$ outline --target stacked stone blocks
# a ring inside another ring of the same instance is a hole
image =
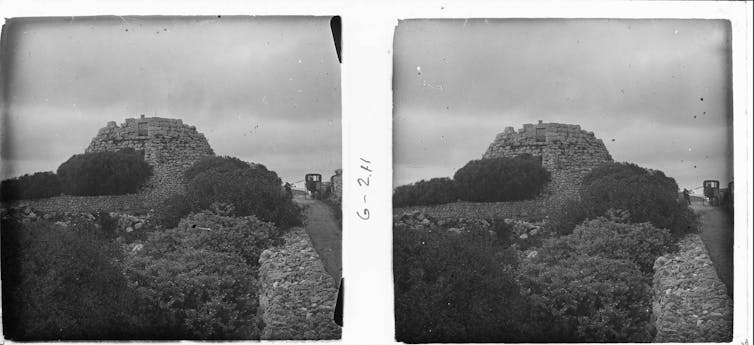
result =
[[[167,197],[183,190],[183,174],[187,168],[200,159],[210,155],[215,155],[204,135],[196,130],[196,127],[183,124],[182,120],[156,117],[147,117],[143,115],[139,118],[127,118],[124,123],[119,126],[114,121],[108,122],[107,126],[99,130],[98,134],[94,137],[85,152],[117,151],[121,149],[130,148],[143,153],[145,159],[153,168],[154,175],[147,184],[145,199],[147,204],[155,204]]]
[[[483,156],[483,158],[513,157],[523,154],[528,154],[540,158],[543,166],[551,173],[551,182],[548,188],[549,193],[573,197],[577,197],[582,178],[593,168],[613,161],[602,140],[595,137],[594,133],[583,130],[577,125],[554,123],[543,123],[541,121],[537,124],[526,124],[516,132],[512,127],[507,127],[503,132],[498,134]]]

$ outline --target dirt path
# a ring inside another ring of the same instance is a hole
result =
[[[321,201],[306,198],[300,195],[295,195],[293,201],[304,207],[305,225],[305,229],[312,241],[314,247],[321,259],[327,272],[339,283],[342,273],[341,248],[342,234],[341,229],[336,222],[330,207]]]
[[[715,207],[704,205],[700,203],[692,203],[691,207],[699,216],[701,229],[700,234],[707,248],[719,276],[727,288],[729,296],[733,296],[733,222],[731,216],[720,207]]]

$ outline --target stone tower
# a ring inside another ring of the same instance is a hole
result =
[[[538,124],[526,124],[516,132],[511,126],[499,133],[484,154],[482,158],[513,157],[527,153],[541,159],[542,166],[550,171],[552,180],[548,188],[550,192],[571,197],[577,197],[581,181],[586,174],[593,168],[613,161],[602,140],[595,137],[594,133],[585,131],[578,125],[574,125],[555,123],[544,123],[540,120]]]
[[[215,155],[204,135],[198,132],[195,127],[183,124],[182,120],[156,117],[147,117],[143,115],[139,118],[127,118],[124,123],[119,126],[113,121],[109,122],[106,127],[102,128],[92,140],[85,152],[115,151],[126,148],[131,148],[143,154],[145,159],[153,168],[154,175],[148,183],[149,189],[147,201],[152,203],[157,202],[172,194],[183,190],[183,174],[187,168],[200,159],[209,155]]]

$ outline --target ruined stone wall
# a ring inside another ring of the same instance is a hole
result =
[[[584,176],[593,168],[613,161],[602,140],[595,137],[594,133],[583,130],[577,125],[554,123],[542,123],[541,121],[537,124],[526,124],[516,132],[511,126],[499,133],[484,154],[482,158],[514,157],[525,153],[541,158],[542,164],[551,174],[551,182],[548,187],[549,193],[577,197],[580,184]]]
[[[154,168],[154,175],[147,184],[147,191],[146,202],[153,204],[176,192],[181,192],[183,188],[183,174],[185,170],[198,160],[214,153],[204,135],[196,130],[196,127],[183,124],[182,120],[154,117],[145,118],[142,114],[141,118],[127,118],[124,123],[119,126],[113,121],[109,122],[92,140],[85,152],[115,151],[126,148],[131,148],[144,153],[144,158]]]

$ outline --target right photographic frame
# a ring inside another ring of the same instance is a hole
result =
[[[731,342],[733,330],[733,106],[731,24],[728,20],[686,19],[415,19],[399,21],[394,34],[393,91],[393,261],[396,340],[409,343],[456,342]]]

